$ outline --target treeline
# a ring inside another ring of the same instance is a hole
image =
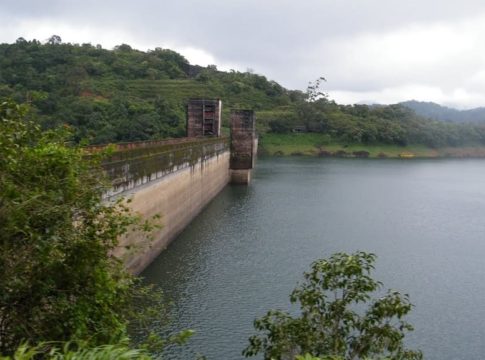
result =
[[[286,89],[277,83],[251,71],[241,72],[232,70],[228,72],[218,71],[215,65],[204,67],[192,65],[181,55],[171,50],[158,48],[144,52],[123,44],[111,50],[103,49],[100,45],[63,43],[60,37],[54,35],[44,43],[34,40],[30,41],[20,38],[13,44],[0,44],[0,98],[11,98],[20,103],[30,103],[33,115],[44,128],[54,128],[66,124],[73,128],[75,141],[83,140],[93,144],[179,137],[185,135],[185,104],[190,97],[223,98],[223,125],[227,125],[228,112],[231,107],[250,108],[257,111],[257,125],[260,133],[316,132],[326,134],[336,141],[352,143],[422,144],[433,147],[485,144],[485,125],[474,123],[457,124],[435,121],[419,116],[412,110],[401,105],[379,106],[353,105],[340,105],[328,99],[313,83],[306,92]]]
[[[422,144],[432,147],[475,145],[485,144],[485,125],[474,123],[459,124],[436,121],[419,116],[412,110],[399,104],[384,106],[350,105],[339,105],[324,97],[312,102],[303,102],[297,108],[296,114],[283,119],[273,119],[268,122],[270,131],[283,133],[297,130],[329,134],[331,138],[347,143],[375,144],[380,143],[401,145],[416,144]],[[294,128],[297,123],[299,127]]]

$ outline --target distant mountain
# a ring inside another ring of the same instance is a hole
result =
[[[401,102],[400,104],[415,111],[418,115],[436,120],[459,123],[468,122],[485,122],[485,108],[483,107],[467,110],[459,110],[447,107],[431,102],[423,102],[412,100],[411,101]]]

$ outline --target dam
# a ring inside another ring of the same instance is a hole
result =
[[[113,154],[104,162],[103,166],[112,182],[113,186],[105,196],[106,201],[125,198],[127,206],[144,220],[151,219],[160,226],[148,235],[141,231],[133,231],[119,239],[119,245],[112,253],[121,259],[130,272],[137,274],[144,270],[159,254],[228,183],[245,185],[249,184],[257,150],[257,138],[255,132],[255,118],[253,110],[232,110],[230,114],[230,137],[221,135],[221,114],[222,104],[221,100],[191,99],[187,106],[187,138],[116,144]]]

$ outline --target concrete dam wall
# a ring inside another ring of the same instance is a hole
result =
[[[145,143],[135,144],[139,146],[118,151],[104,163],[104,167],[113,181],[114,187],[106,196],[106,200],[113,200],[121,196],[127,199],[129,207],[144,219],[150,219],[157,214],[160,218],[152,221],[162,227],[153,231],[148,235],[140,231],[130,232],[120,239],[119,247],[114,251],[114,255],[122,259],[128,269],[134,273],[139,273],[153,260],[230,181],[230,155],[228,138],[200,138],[150,144]]]
[[[129,271],[136,274],[141,272],[200,212],[228,183],[245,184],[249,183],[257,146],[254,127],[254,115],[252,111],[240,110],[231,112],[231,138],[220,136],[220,112],[221,102],[212,100],[195,100],[189,103],[187,127],[191,137],[161,141],[151,141],[116,145],[113,154],[102,164],[114,186],[105,195],[105,201],[113,201],[121,196],[126,199],[128,207],[144,219],[152,219],[155,215],[160,217],[153,221],[161,226],[152,232],[149,237],[142,231],[129,232],[119,240],[119,245],[112,254],[121,259]],[[97,150],[93,146],[90,151]]]

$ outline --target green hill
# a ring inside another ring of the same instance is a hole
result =
[[[204,67],[192,65],[181,55],[171,50],[158,48],[145,52],[134,49],[125,43],[110,50],[88,44],[63,44],[59,37],[53,36],[46,44],[20,38],[13,44],[0,44],[0,98],[10,97],[17,101],[31,103],[32,115],[46,128],[67,124],[73,128],[75,141],[85,140],[94,144],[185,136],[185,107],[188,99],[194,97],[219,98],[223,99],[223,126],[227,124],[230,108],[247,108],[256,110],[258,128],[263,146],[286,139],[296,146],[293,137],[295,132],[312,133],[311,147],[317,152],[321,151],[323,143],[329,143],[345,146],[364,144],[373,146],[388,145],[394,146],[421,145],[432,148],[484,145],[485,141],[485,123],[472,123],[460,124],[437,121],[421,116],[411,109],[402,105],[377,106],[355,105],[340,105],[328,99],[320,89],[323,79],[319,79],[308,88],[306,93],[296,90],[289,90],[259,74],[234,71],[218,71],[215,65]]]
[[[191,65],[183,56],[171,50],[158,48],[152,51],[144,52],[133,49],[128,45],[120,45],[112,51],[88,44],[65,44],[55,39],[45,44],[20,39],[14,44],[0,44],[0,97],[10,97],[19,102],[30,102],[43,126],[48,128],[64,124],[71,125],[75,130],[77,140],[86,139],[93,143],[139,140],[183,136],[185,132],[185,106],[189,97],[223,98],[223,118],[227,121],[229,109],[233,107],[251,108],[257,110],[273,110],[283,106],[294,106],[289,94],[299,93],[290,91],[260,75],[233,71],[220,73],[213,65],[206,68]]]

